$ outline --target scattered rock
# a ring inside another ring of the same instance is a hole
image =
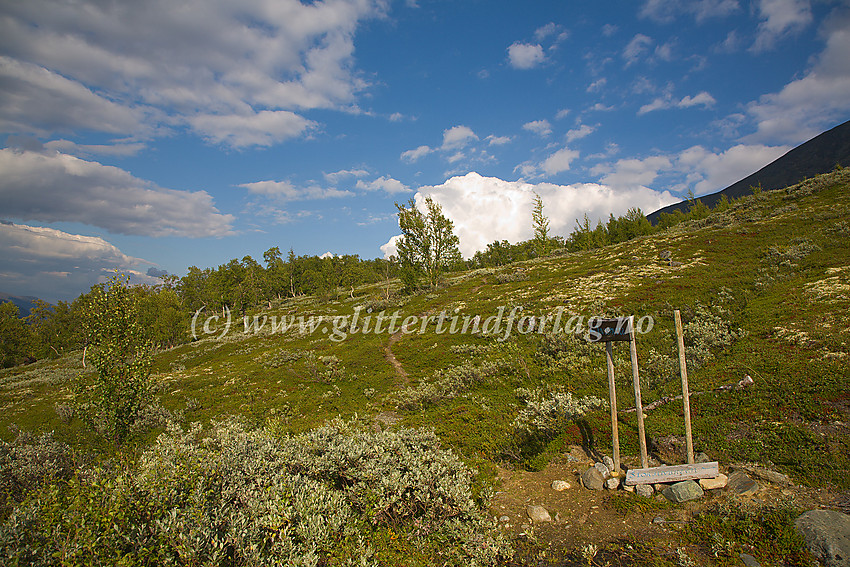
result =
[[[571,457],[573,462],[586,462],[592,460],[581,446],[575,445],[570,445],[570,451],[568,456]]]
[[[609,490],[615,490],[619,487],[620,483],[620,479],[615,477],[614,477],[607,479],[605,482],[605,488]]]
[[[670,260],[672,256],[672,254],[670,250],[665,250],[661,252],[660,252],[658,256],[659,260]]]
[[[825,567],[847,567],[850,563],[850,516],[837,511],[827,510],[814,510],[803,513],[795,522],[796,530],[802,535],[812,555],[821,560]]]
[[[581,474],[581,479],[582,483],[586,488],[594,490],[602,490],[604,485],[605,478],[596,467],[590,467]]]
[[[552,519],[549,513],[543,506],[537,505],[529,505],[527,508],[527,514],[533,522],[552,522]]]
[[[760,485],[749,477],[743,470],[736,470],[729,475],[726,488],[732,495],[747,496],[756,494],[760,489]]]
[[[652,521],[653,524],[660,525],[664,524],[668,521],[662,516],[656,516]]]
[[[552,482],[551,487],[554,490],[559,492],[570,489],[571,485],[569,482],[561,480],[556,480]]]
[[[499,518],[499,522],[504,523],[508,522],[510,520],[509,516],[505,515],[504,515]]]
[[[699,464],[704,463],[712,462],[712,460],[706,453],[702,452],[697,452],[695,455],[695,463]]]
[[[751,555],[745,553],[741,553],[739,557],[744,565],[747,567],[761,567],[760,563]]]
[[[705,490],[721,489],[727,486],[728,481],[728,477],[724,474],[720,473],[715,478],[700,479],[699,482],[700,486]]]
[[[680,503],[700,498],[704,495],[704,492],[698,483],[692,480],[686,480],[670,485],[661,492],[667,499],[673,502]]]
[[[767,482],[781,486],[792,486],[793,483],[789,476],[784,474],[761,467],[753,466],[746,469],[749,473],[758,478]]]
[[[638,495],[649,498],[654,494],[654,490],[652,485],[646,484],[635,485],[635,491]]]

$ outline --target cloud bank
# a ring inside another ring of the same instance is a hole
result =
[[[353,67],[354,35],[361,21],[385,15],[388,6],[384,0],[331,0],[303,3],[297,0],[220,0],[105,2],[92,0],[64,3],[47,0],[5,3],[0,29],[0,107],[0,127],[5,131],[45,134],[49,132],[80,129],[144,137],[176,127],[186,127],[211,143],[233,147],[266,146],[306,134],[318,125],[302,116],[304,111],[317,108],[356,111],[356,95],[369,85]]]
[[[143,270],[141,266],[153,266],[152,262],[124,254],[118,248],[101,238],[69,233],[50,228],[10,223],[0,223],[0,264],[5,268],[0,274],[0,289],[14,294],[35,296],[49,301],[70,300],[78,296],[81,290],[86,290],[95,284],[104,281],[116,270],[129,275],[132,283],[160,284],[159,279],[148,274],[149,270]]]
[[[122,169],[56,152],[20,151],[6,148],[0,150],[0,197],[3,203],[3,212],[7,217],[46,222],[78,222],[103,228],[113,233],[150,236],[179,236],[198,237],[232,235],[233,216],[221,213],[214,207],[212,197],[204,191],[190,192],[161,188],[150,182],[135,177]]]

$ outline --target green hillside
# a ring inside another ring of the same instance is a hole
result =
[[[685,329],[695,447],[722,463],[759,463],[790,476],[795,483],[837,493],[850,490],[850,171],[844,168],[788,188],[744,197],[702,219],[688,221],[661,232],[588,252],[566,253],[500,267],[450,274],[437,290],[402,296],[399,283],[362,287],[337,302],[306,297],[284,300],[244,318],[232,315],[230,328],[202,313],[196,319],[197,340],[158,354],[153,365],[159,406],[150,412],[151,430],[141,427],[137,443],[119,453],[130,468],[170,418],[185,426],[241,416],[244,430],[265,427],[276,436],[306,442],[312,430],[340,417],[342,430],[380,435],[416,428],[434,429],[437,440],[478,473],[470,480],[471,491],[494,485],[497,467],[538,472],[576,444],[610,454],[611,427],[607,408],[590,409],[584,418],[573,422],[548,413],[564,396],[608,398],[604,348],[584,341],[589,317],[631,315],[641,323],[637,344],[644,405],[681,393],[672,310],[681,309]],[[89,434],[68,408],[73,378],[80,370],[81,353],[74,356],[0,371],[0,430],[8,441],[14,438],[10,425],[36,433],[54,431],[55,439],[102,460],[114,451]],[[363,524],[375,562],[391,565],[410,554],[412,564],[465,563],[471,555],[487,565],[483,555],[458,551],[454,560],[440,554],[439,538],[414,554],[414,525],[401,513],[397,522]],[[684,434],[681,403],[670,402],[646,412],[647,437]],[[624,411],[634,405],[628,347],[614,346],[619,406]],[[635,412],[620,411],[619,431],[624,459],[638,455]],[[355,545],[350,534],[315,552],[330,564],[344,564]],[[579,326],[580,332],[552,332],[556,319]],[[747,388],[720,388],[737,383],[748,375],[755,382]],[[446,545],[470,545],[469,541],[442,536]],[[296,328],[283,332],[281,323],[292,320]],[[492,333],[471,331],[476,323]]]

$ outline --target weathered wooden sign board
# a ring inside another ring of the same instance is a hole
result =
[[[719,475],[718,462],[709,462],[707,463],[689,464],[628,470],[626,474],[625,485],[631,485],[676,482],[680,481],[707,478],[714,478]]]
[[[626,342],[632,340],[632,324],[633,322],[631,317],[621,317],[623,318],[602,319],[598,319],[591,321],[588,337],[589,342],[602,342],[621,341]]]

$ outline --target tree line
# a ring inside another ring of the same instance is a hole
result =
[[[711,211],[700,201],[691,198],[691,211],[660,215],[658,226],[652,226],[639,208],[630,209],[625,215],[592,224],[587,215],[577,222],[569,237],[551,236],[541,197],[536,195],[531,221],[534,235],[530,240],[514,243],[496,240],[467,260],[462,260],[453,222],[444,215],[439,204],[427,197],[422,211],[413,200],[404,205],[396,203],[402,236],[397,242],[397,255],[386,259],[363,260],[356,255],[326,256],[296,255],[292,248],[285,257],[277,245],[263,253],[263,265],[249,255],[212,268],[189,267],[186,276],[165,275],[161,284],[132,286],[146,340],[157,350],[172,347],[188,341],[188,322],[196,310],[220,311],[227,309],[237,315],[293,297],[311,295],[331,299],[354,296],[355,288],[386,281],[388,295],[391,281],[398,279],[405,293],[438,286],[444,273],[462,270],[498,266],[546,256],[593,249],[647,235],[687,220],[704,218]],[[17,306],[9,302],[0,304],[0,365],[5,367],[64,354],[85,347],[87,339],[82,331],[87,304],[104,291],[105,284],[98,284],[71,302],[59,301],[55,306],[38,299],[28,318],[19,317]],[[730,203],[723,198],[714,209],[726,209]]]

